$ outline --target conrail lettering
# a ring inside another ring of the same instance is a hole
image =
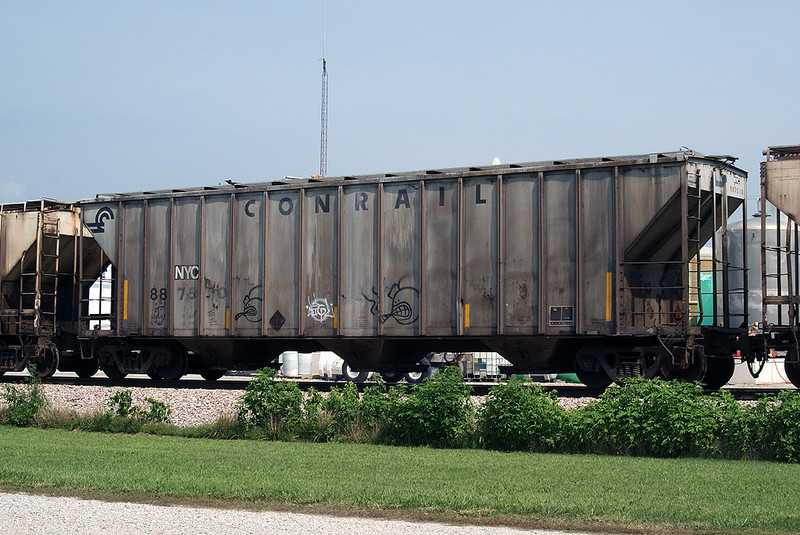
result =
[[[399,209],[401,206],[405,206],[406,208],[410,208],[410,202],[407,191],[406,189],[399,190],[397,199],[395,205],[395,209]]]
[[[174,280],[199,280],[199,265],[175,265],[174,276]]]
[[[320,195],[315,195],[313,200],[315,213],[330,213],[331,207],[331,197],[338,198],[334,195],[327,193]],[[354,201],[353,209],[357,212],[362,211],[369,211],[369,205],[370,199],[367,192],[356,192],[353,197]],[[410,209],[412,203],[407,189],[401,189],[397,191],[394,207],[395,210],[404,208]],[[295,204],[295,200],[289,197],[283,197],[278,200],[278,210],[281,215],[288,216],[294,212]],[[481,189],[482,184],[475,184],[475,191],[474,204],[478,205],[487,204],[488,199],[484,195]],[[438,187],[438,206],[442,207],[446,206],[446,187]],[[255,201],[249,201],[245,206],[245,213],[252,218],[256,213],[250,209],[251,203],[255,205]]]

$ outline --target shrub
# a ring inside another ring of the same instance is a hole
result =
[[[364,441],[371,443],[382,443],[392,440],[388,436],[393,416],[397,414],[401,401],[401,389],[397,387],[387,387],[380,375],[375,375],[375,385],[367,386],[362,393],[359,413],[364,435]]]
[[[441,372],[412,387],[407,394],[399,399],[397,404],[389,415],[388,439],[395,443],[418,446],[425,445],[436,447],[465,447],[470,444],[474,419],[474,412],[470,398],[470,387],[465,383],[457,367],[445,367]]]
[[[567,419],[566,412],[559,404],[555,393],[546,391],[540,384],[526,384],[513,377],[507,382],[491,389],[478,415],[479,441],[484,448],[508,451],[553,451],[563,448],[564,427]]]
[[[739,459],[768,459],[763,446],[764,422],[761,409],[740,404],[728,390],[722,390],[711,395],[716,403],[717,417],[719,421],[719,439],[718,456],[722,458]]]
[[[758,435],[761,439],[762,454],[776,460],[795,463],[800,462],[800,393],[796,390],[786,390],[779,393],[776,398],[760,400],[754,409]]]
[[[25,379],[22,385],[5,384],[2,397],[8,406],[5,411],[7,422],[14,426],[23,427],[33,424],[40,411],[48,405],[48,401],[43,391],[40,378],[34,366],[30,367],[30,377]]]
[[[619,388],[612,387],[605,391],[598,400],[583,407],[573,421],[574,428],[572,434],[573,446],[580,451],[629,455],[649,455],[661,457],[674,457],[688,454],[703,456],[713,455],[718,449],[721,426],[717,398],[703,395],[702,387],[694,383],[669,382],[660,380],[625,379]]]
[[[305,404],[306,427],[311,430],[311,438],[315,440],[360,442],[363,435],[363,430],[360,415],[360,398],[356,385],[349,381],[342,389],[333,386],[326,397],[317,392],[311,390]]]
[[[295,437],[300,428],[303,412],[302,408],[303,396],[297,384],[289,381],[280,381],[276,379],[276,371],[271,368],[264,368],[258,371],[258,375],[247,386],[244,394],[239,400],[239,420],[248,428],[254,428],[261,429],[268,438],[286,440]]]
[[[108,416],[115,418],[137,420],[147,424],[161,424],[169,422],[169,418],[172,412],[171,408],[167,404],[146,396],[145,401],[148,405],[147,410],[141,407],[132,403],[132,394],[130,388],[118,391],[108,399],[107,406],[109,407]]]

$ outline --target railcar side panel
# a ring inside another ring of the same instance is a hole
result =
[[[177,336],[194,336],[199,334],[198,309],[198,301],[200,297],[200,221],[201,197],[175,198],[173,210],[172,227],[172,271],[173,289],[171,297],[172,309],[172,333]]]
[[[471,336],[482,336],[494,334],[497,326],[498,280],[498,191],[496,177],[478,177],[464,180],[461,201],[463,205],[463,249],[462,254],[463,276],[461,294],[463,313],[464,334]]]
[[[142,297],[144,281],[142,277],[143,265],[143,217],[144,205],[142,201],[124,203],[121,216],[120,233],[120,258],[122,287],[121,314],[123,331],[132,334],[140,334],[143,328],[142,319],[143,302]]]
[[[424,289],[424,322],[422,326],[423,334],[431,336],[454,336],[461,333],[459,320],[462,316],[458,302],[459,297],[458,280],[459,250],[460,232],[458,216],[459,206],[459,183],[455,180],[431,180],[424,183],[424,215],[425,225],[422,230],[424,265],[423,275]]]
[[[266,285],[264,279],[265,222],[264,193],[236,194],[234,202],[234,227],[232,268],[233,272],[231,294],[231,307],[230,318],[233,336],[258,336],[268,328],[264,318],[264,298]]]
[[[230,246],[231,230],[230,195],[206,197],[202,207],[202,229],[200,234],[202,257],[201,257],[199,289],[202,318],[200,325],[200,334],[206,336],[226,336],[230,325],[230,268],[231,250]]]
[[[614,169],[589,169],[581,171],[581,194],[580,227],[581,251],[580,264],[581,284],[579,289],[581,317],[579,319],[582,327],[581,334],[608,335],[613,333],[613,317],[615,266],[615,244],[613,238],[615,233],[614,190]]]
[[[278,190],[268,194],[268,222],[266,250],[267,257],[266,286],[266,312],[265,319],[270,327],[264,329],[268,336],[285,337],[294,337],[300,334],[299,314],[300,292],[300,251],[301,235],[300,228],[301,194],[299,190]]]
[[[501,310],[503,325],[503,335],[530,335],[539,333],[539,180],[536,174],[527,174],[522,176],[507,178],[503,181],[502,209],[503,251],[502,268],[503,288]]]
[[[170,200],[157,199],[147,202],[145,229],[145,240],[146,254],[144,260],[145,318],[143,334],[153,336],[169,336],[167,311],[169,307],[170,271],[169,267],[170,263],[169,251],[170,241]]]
[[[338,295],[339,214],[340,212],[338,188],[316,188],[306,193],[304,203],[303,264],[303,309],[304,324],[303,335],[309,337],[328,337],[337,335]]]
[[[378,279],[379,268],[378,239],[379,234],[378,185],[368,185],[348,186],[344,188],[343,205],[342,246],[342,271],[341,320],[340,333],[344,336],[369,337],[377,336],[381,306],[380,286]]]
[[[378,320],[384,335],[391,336],[415,336],[419,334],[420,298],[420,208],[419,183],[409,183],[387,184],[383,186],[380,242],[381,266],[380,288],[378,297],[381,305]]]
[[[575,333],[576,319],[575,315],[576,301],[576,180],[574,171],[557,171],[544,174],[543,221],[542,236],[544,251],[544,265],[541,272],[543,289],[544,323],[543,333],[548,334],[571,334]]]

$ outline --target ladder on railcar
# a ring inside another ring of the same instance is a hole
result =
[[[57,217],[50,216],[44,212],[39,212],[36,242],[29,252],[23,252],[20,264],[20,304],[17,329],[17,333],[41,336],[53,336],[56,331],[57,294],[60,250],[59,221]],[[32,261],[29,256],[32,251],[34,257]]]
[[[797,224],[776,209],[776,220],[775,245],[769,245],[765,226],[762,237],[762,261],[764,318],[765,322],[786,327],[795,334],[798,330],[798,306],[800,299],[797,294],[800,283],[800,253],[797,246],[800,232]],[[769,267],[773,263],[767,260],[767,256],[774,257],[775,263],[773,268]],[[774,291],[771,291],[769,281],[774,281]]]

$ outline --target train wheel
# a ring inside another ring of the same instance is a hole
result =
[[[388,384],[395,384],[399,382],[403,379],[404,375],[400,373],[396,372],[381,372],[381,376],[384,382]]]
[[[52,376],[57,370],[59,362],[59,354],[56,346],[52,344],[40,349],[39,353],[35,361],[36,371],[41,378],[47,378]]]
[[[796,362],[791,362],[787,360],[784,365],[787,377],[790,381],[795,387],[800,388],[800,363]]]
[[[113,358],[110,354],[106,353],[105,356],[102,356],[98,359],[99,367],[108,378],[112,380],[116,380],[124,378],[127,374],[121,371]]]
[[[99,363],[97,357],[89,359],[80,359],[76,361],[75,368],[75,372],[79,377],[83,378],[87,378],[91,377],[96,374],[99,368]]]
[[[592,389],[604,389],[610,385],[614,379],[609,374],[607,370],[611,366],[604,366],[593,353],[586,352],[582,352],[575,358],[575,372],[580,382]]]
[[[417,384],[423,382],[427,378],[431,377],[436,371],[433,367],[430,366],[430,361],[425,357],[418,362],[418,365],[422,366],[426,366],[425,370],[421,372],[408,372],[404,375],[406,380],[410,384]]]
[[[151,379],[154,380],[161,380],[161,376],[153,369],[152,369],[145,374]]]
[[[735,363],[732,357],[718,356],[718,357],[707,359],[706,364],[707,369],[702,382],[707,389],[716,390],[722,387],[730,380],[733,375],[735,367]]]
[[[424,372],[408,372],[404,374],[405,380],[410,384],[417,384],[423,381],[425,376]]]
[[[363,383],[368,378],[369,372],[365,371],[357,372],[352,370],[346,362],[342,364],[342,374],[345,381],[356,383]]]
[[[174,381],[179,379],[187,372],[188,362],[186,352],[179,348],[167,348],[166,354],[156,357],[156,362],[163,363],[154,367],[154,371],[165,381]]]
[[[693,359],[687,359],[680,365],[664,365],[660,370],[661,377],[667,380],[675,380],[683,382],[695,382],[702,381],[706,375],[707,367],[707,359],[702,350],[696,351]],[[675,349],[676,355],[685,353],[685,349]]]
[[[223,369],[210,369],[208,370],[204,370],[199,374],[207,381],[212,382],[217,380],[223,376],[227,371]]]

